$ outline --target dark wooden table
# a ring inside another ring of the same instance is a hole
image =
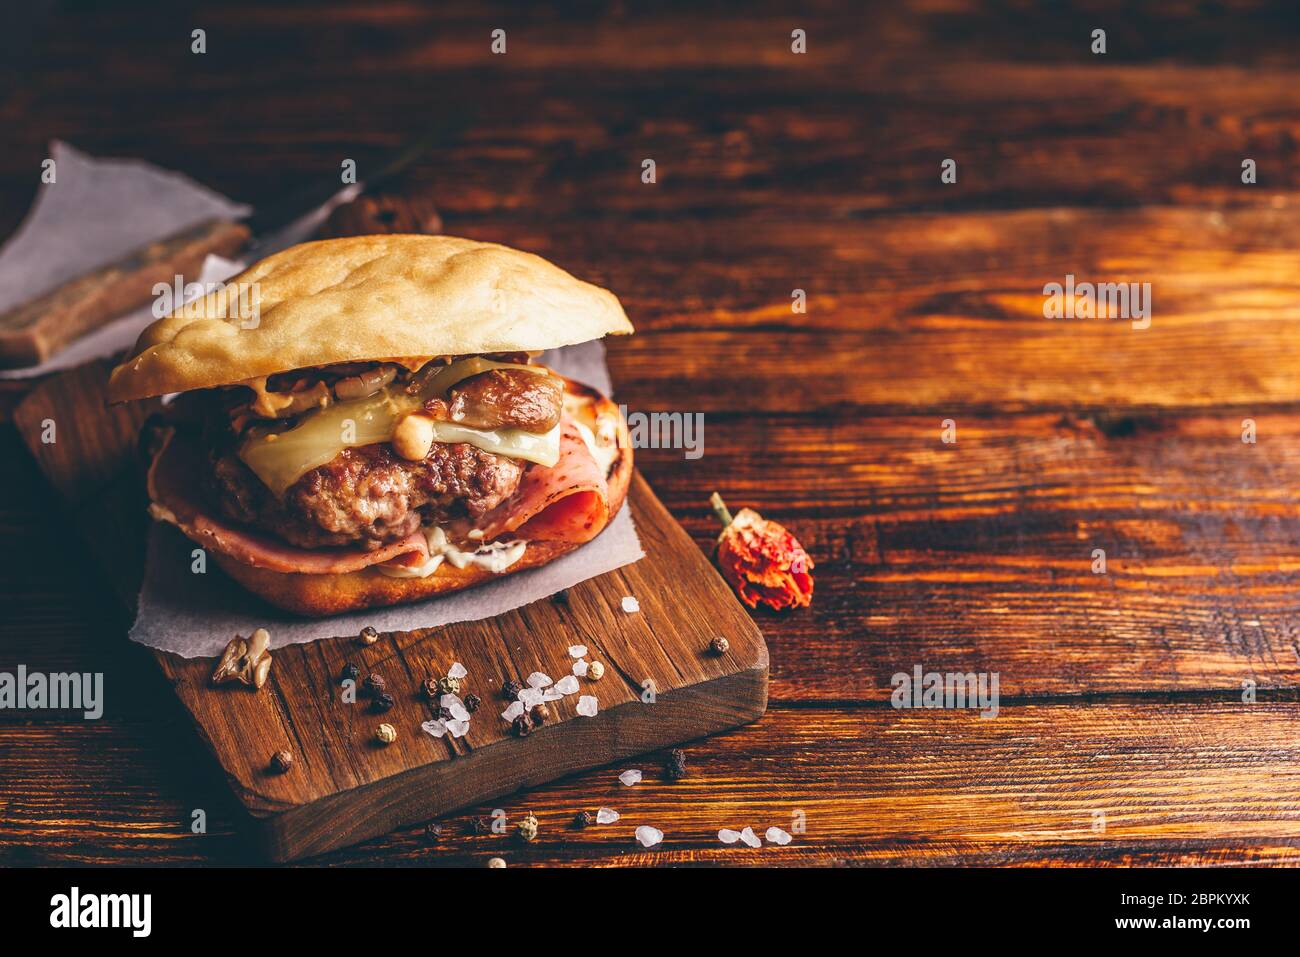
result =
[[[496,4],[187,4],[57,14],[0,100],[0,231],[16,226],[32,197],[50,137],[99,155],[141,156],[248,202],[267,202],[367,149],[390,146],[450,104],[472,111],[472,127],[334,228],[435,228],[530,249],[618,292],[639,333],[609,347],[617,397],[633,410],[705,413],[705,455],[643,449],[642,472],[702,548],[715,532],[706,499],[713,490],[791,526],[818,563],[814,607],[788,616],[758,615],[772,653],[771,709],[757,725],[689,746],[690,778],[623,789],[609,768],[506,799],[507,811],[534,810],[543,828],[531,847],[468,833],[469,813],[447,820],[435,845],[416,827],[318,860],[324,864],[472,864],[500,854],[520,864],[1294,863],[1300,859],[1300,505],[1293,490],[1300,475],[1300,81],[1289,5],[1197,3],[1051,5],[965,3],[745,5],[743,11],[695,2],[654,5],[580,3],[516,10]],[[124,624],[10,425],[0,455],[0,669],[105,671],[107,714],[93,723],[52,713],[0,711],[0,863],[233,863],[253,860],[224,784],[145,652],[123,639]],[[1043,285],[1066,278],[1152,283],[1153,324],[1043,318]],[[1001,713],[894,710],[890,676],[923,669],[1000,674]],[[564,826],[575,809],[605,803],[659,825],[668,836],[653,852]],[[787,848],[724,847],[717,828],[790,824],[802,814],[807,829]],[[188,52],[194,27],[207,30],[207,55]],[[492,29],[507,30],[507,55],[489,53]],[[1090,53],[1093,29],[1107,29],[1107,54]],[[807,30],[808,54],[790,52],[793,29]],[[195,808],[207,811],[208,834],[189,833]],[[958,161],[957,183],[939,181],[944,158]],[[657,161],[657,183],[641,183],[642,159]],[[791,313],[793,289],[807,291],[807,313]],[[1243,159],[1256,161],[1258,183],[1241,183]],[[1255,420],[1258,442],[1242,443],[1243,419]],[[941,442],[943,420],[955,420],[957,443]],[[1095,548],[1107,552],[1106,574],[1093,574]],[[4,384],[4,408],[23,391]]]

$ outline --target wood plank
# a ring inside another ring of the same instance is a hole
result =
[[[611,344],[610,366],[621,396],[634,410],[672,401],[682,411],[832,412],[858,407],[881,412],[927,410],[950,415],[969,410],[1078,409],[1109,411],[1126,407],[1247,406],[1293,401],[1300,392],[1299,218],[1291,206],[1279,209],[1090,211],[1043,210],[1008,213],[883,217],[868,223],[780,223],[765,230],[736,219],[701,226],[656,266],[631,248],[668,248],[678,227],[638,225],[636,238],[617,238],[623,228],[576,225],[514,237],[611,286],[624,298],[639,334]],[[1092,282],[1151,282],[1152,320],[1148,329],[1134,329],[1128,320],[1043,318],[1044,284],[1071,275]],[[791,289],[809,293],[808,315],[791,314]],[[503,238],[508,227],[464,229],[477,238]],[[778,250],[785,245],[801,251],[782,264]]]
[[[580,71],[558,88],[552,75],[491,78],[503,92],[503,114],[490,119],[491,135],[473,135],[441,159],[441,168],[419,167],[410,174],[413,189],[435,191],[449,222],[534,223],[575,218],[636,223],[736,215],[771,222],[805,218],[870,220],[889,213],[1072,207],[1128,208],[1177,204],[1229,207],[1267,205],[1300,189],[1300,177],[1292,158],[1300,126],[1291,114],[1290,93],[1300,76],[1291,70],[1252,71],[1249,99],[1236,93],[1245,77],[1238,67],[1007,64],[976,60],[934,63],[929,52],[918,62],[901,53],[899,60],[881,59],[869,74],[829,66],[819,57],[809,70],[756,69],[721,76],[701,71],[666,77],[660,96],[647,97],[642,76]],[[660,178],[653,187],[638,181],[639,161],[654,157]],[[940,182],[940,162],[947,157],[958,161],[957,183]],[[1242,159],[1257,163],[1257,183],[1242,184]],[[438,77],[444,83],[480,81],[478,73]],[[716,92],[707,108],[697,107],[702,84]],[[438,190],[450,175],[461,185],[454,191]],[[295,150],[288,162],[311,162],[308,154]],[[355,91],[337,90],[340,109]],[[637,116],[626,117],[627,102],[637,103]],[[551,111],[526,110],[540,99]]]
[[[1292,161],[1300,126],[1292,111],[1294,25],[1269,25],[1265,36],[1248,32],[1260,11],[1199,13],[1195,25],[1163,11],[1136,27],[1131,12],[1112,18],[1113,50],[1103,59],[1086,51],[1091,24],[1056,11],[1030,43],[966,3],[942,11],[873,9],[869,16],[807,9],[797,18],[811,40],[806,56],[789,53],[790,13],[759,9],[742,18],[693,10],[689,28],[659,14],[582,9],[568,14],[388,7],[372,16],[341,9],[284,14],[237,8],[205,14],[222,66],[210,68],[169,38],[191,26],[182,11],[160,14],[124,33],[113,21],[79,17],[31,72],[23,95],[0,105],[14,148],[1,157],[0,223],[16,222],[31,200],[31,179],[53,134],[107,153],[124,143],[241,199],[264,202],[281,192],[284,176],[331,172],[360,145],[396,144],[410,120],[444,97],[481,103],[479,129],[414,172],[409,182],[419,191],[434,190],[454,218],[527,219],[708,213],[722,208],[755,214],[846,216],[901,209],[1194,202],[1241,205],[1300,188],[1300,171]],[[183,104],[219,94],[241,123],[202,128],[203,151],[191,147],[198,128]],[[658,189],[645,189],[637,177],[640,159],[652,152],[664,171]],[[505,57],[491,55],[486,37],[505,21],[514,40]],[[938,182],[938,161],[957,157],[962,175],[953,187]],[[1248,155],[1260,165],[1259,186],[1242,187],[1239,164]],[[1190,32],[1197,43],[1212,37],[1223,63],[1181,45]],[[354,50],[359,29],[378,52],[360,58]],[[113,70],[114,84],[84,84],[78,78]],[[262,44],[234,42],[256,22]],[[98,41],[116,26],[120,42],[107,49]],[[246,76],[274,77],[275,83],[246,87]],[[307,29],[315,43],[296,41]]]
[[[639,459],[670,507],[704,548],[717,531],[705,499],[712,482],[734,506],[749,505],[793,528],[816,561],[816,599],[807,613],[759,618],[785,652],[774,657],[772,693],[775,699],[855,700],[887,693],[891,676],[919,662],[942,670],[999,670],[1004,694],[1019,695],[1240,687],[1247,679],[1267,688],[1300,685],[1300,653],[1294,621],[1300,610],[1300,512],[1283,477],[1300,471],[1300,414],[1282,411],[1257,415],[1258,444],[1241,443],[1241,412],[1119,415],[1095,418],[1057,414],[958,416],[958,443],[943,445],[938,417],[873,416],[847,420],[802,415],[706,417],[705,456],[693,463],[674,450],[644,450]],[[1093,573],[1095,548],[1106,550],[1106,573]]]
[[[616,866],[709,863],[734,865],[919,864],[1137,864],[1300,863],[1300,760],[1295,702],[1140,697],[1091,702],[1005,704],[994,721],[955,711],[909,712],[888,708],[775,708],[755,725],[688,745],[689,778],[666,784],[650,756],[575,775],[442,819],[442,839],[430,845],[419,826],[314,859],[311,863],[480,865],[502,855],[514,866],[563,864]],[[177,762],[169,745],[187,735],[182,727],[159,735],[142,722],[33,723],[5,729],[12,746],[0,752],[7,804],[0,812],[0,862],[13,864],[227,862],[246,858],[250,850],[237,828],[238,812],[219,781],[197,773],[206,762]],[[717,842],[719,827],[792,828],[795,811],[803,811],[807,829],[788,846],[750,850]],[[472,834],[470,823],[500,807],[511,821],[532,810],[542,825],[537,843],[525,846],[511,836]],[[617,824],[577,832],[568,825],[577,809],[611,806],[623,815]],[[665,831],[663,847],[645,852],[631,838],[641,822]],[[188,822],[195,806],[209,811],[208,835],[191,835]],[[616,779],[626,766],[644,770],[644,782],[628,789]],[[1094,809],[1105,813],[1105,831],[1094,830]],[[104,793],[128,799],[106,808]],[[56,807],[62,823],[47,823]]]

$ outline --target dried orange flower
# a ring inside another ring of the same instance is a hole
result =
[[[810,605],[814,585],[811,573],[813,562],[796,538],[779,523],[766,520],[753,510],[744,507],[732,518],[720,496],[715,491],[710,502],[724,527],[718,541],[717,559],[721,572],[747,606],[754,608],[761,602],[777,610]]]

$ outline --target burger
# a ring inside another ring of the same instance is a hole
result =
[[[109,379],[110,403],[174,395],[146,444],[149,513],[193,539],[234,581],[278,607],[312,617],[409,602],[464,589],[552,561],[596,537],[623,505],[633,465],[626,424],[610,399],[536,361],[547,350],[634,330],[615,296],[531,254],[488,243],[442,236],[382,235],[309,242],[269,257],[214,291],[151,324]]]

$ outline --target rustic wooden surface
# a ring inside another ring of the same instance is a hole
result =
[[[1291,488],[1300,465],[1300,191],[1299,26],[1285,4],[1007,5],[756,6],[579,4],[517,11],[498,4],[326,4],[293,12],[244,4],[172,6],[153,15],[81,12],[58,19],[0,106],[9,148],[0,155],[0,228],[13,227],[30,201],[50,137],[95,153],[144,156],[248,202],[265,202],[367,147],[396,146],[421,116],[452,100],[476,109],[474,125],[354,214],[532,248],[621,295],[639,335],[610,346],[616,397],[632,409],[706,412],[705,456],[647,448],[637,459],[653,489],[703,548],[715,529],[706,501],[712,489],[790,525],[817,561],[817,598],[808,612],[756,616],[772,652],[771,709],[756,725],[689,746],[691,779],[623,788],[607,768],[501,800],[507,813],[536,812],[543,834],[532,847],[466,833],[471,814],[449,817],[436,844],[417,826],[317,860],[325,865],[478,863],[499,853],[517,864],[1292,863],[1300,860],[1296,687],[1300,687],[1300,509]],[[104,584],[68,565],[73,528],[12,433],[3,437],[3,666],[106,671],[108,715],[99,722],[0,712],[0,861],[243,863],[255,854],[233,831],[237,810],[145,651],[126,644]],[[889,676],[917,665],[1000,672],[1000,716],[890,709]],[[1153,283],[1153,325],[1042,319],[1041,286],[1065,276]],[[565,829],[573,810],[605,803],[665,830],[665,844],[651,853],[601,832]],[[790,825],[801,811],[807,827],[787,848],[724,847],[718,827]],[[506,57],[488,53],[489,31],[501,26],[510,38]],[[194,26],[209,30],[207,59],[187,52]],[[1109,54],[1087,52],[1093,28],[1108,29]],[[190,811],[208,810],[209,835],[189,834]],[[809,54],[788,53],[793,28],[808,30]],[[943,158],[959,160],[958,184],[939,183]],[[808,314],[790,314],[793,288],[808,291]],[[942,419],[957,420],[957,445],[939,442]],[[1107,549],[1108,574],[1090,573],[1094,547]],[[658,183],[639,182],[644,157],[657,159]],[[1240,183],[1245,157],[1258,163],[1259,183]],[[1241,443],[1242,419],[1256,420],[1259,442]],[[3,384],[9,407],[23,387]]]

